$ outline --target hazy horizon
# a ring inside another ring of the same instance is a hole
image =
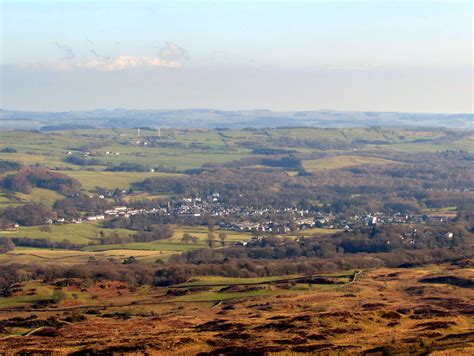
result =
[[[274,110],[266,108],[232,109],[209,107],[201,107],[173,108],[153,108],[133,109],[124,107],[104,108],[99,107],[87,109],[53,110],[26,110],[15,108],[6,108],[0,107],[0,110],[15,112],[48,113],[75,112],[111,111],[144,111],[142,112],[151,111],[198,111],[203,110],[229,112],[253,112],[263,111],[276,113],[295,112],[317,112],[360,113],[371,112],[383,114],[384,113],[390,113],[425,114],[454,115],[458,114],[461,115],[474,115],[472,112],[447,112],[405,111],[385,111],[363,110],[337,110],[329,108],[325,108],[302,110]]]

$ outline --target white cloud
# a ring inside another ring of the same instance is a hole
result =
[[[120,56],[112,59],[106,59],[100,58],[77,64],[73,67],[108,71],[113,71],[130,69],[141,68],[152,68],[156,67],[175,68],[181,67],[181,61],[165,60],[157,57],[135,56]]]
[[[189,55],[187,51],[183,48],[174,43],[167,41],[164,46],[160,48],[159,52],[159,56],[161,59],[173,61],[185,61],[189,59]]]
[[[94,49],[90,49],[89,53],[94,57],[91,59],[80,60],[73,49],[67,45],[55,42],[55,46],[64,54],[62,60],[58,62],[16,64],[17,67],[28,68],[47,68],[59,70],[64,70],[85,69],[103,71],[119,71],[133,69],[168,68],[178,68],[183,66],[184,62],[189,59],[188,51],[172,42],[166,42],[159,50],[157,56],[142,56],[122,55],[114,57],[105,56],[101,54]]]
[[[37,63],[17,64],[12,67],[27,69],[27,68],[36,69],[70,70],[81,69],[104,71],[120,71],[134,69],[170,68],[178,68],[182,67],[182,62],[178,61],[165,60],[158,57],[140,56],[119,56],[114,58],[104,57],[98,57],[94,59],[80,62],[81,61],[65,61],[45,63]]]
[[[182,66],[184,62],[189,59],[189,53],[183,48],[174,43],[167,41],[159,50],[158,56],[131,56],[123,55],[112,58],[99,55],[93,48],[91,51],[95,58],[91,60],[70,65],[69,63],[61,63],[61,68],[81,68],[106,71],[117,71],[130,69],[163,68],[178,68]]]

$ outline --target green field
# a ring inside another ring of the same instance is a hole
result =
[[[194,227],[185,227],[179,226],[174,228],[174,233],[172,237],[171,241],[180,242],[183,234],[188,233],[196,237],[203,243],[207,240],[208,231],[206,227],[202,227],[198,226]],[[226,234],[226,241],[230,242],[243,241],[250,239],[252,235],[250,233],[234,231],[216,230],[215,229],[214,233],[216,240],[220,231]]]
[[[22,205],[32,202],[36,203],[40,203],[47,206],[52,206],[56,200],[64,198],[64,196],[54,191],[46,189],[38,188],[33,188],[30,194],[20,193],[21,192],[9,193],[0,193],[0,208],[11,206],[15,206]]]
[[[5,298],[6,297],[0,297],[0,308],[28,307],[37,302],[42,301],[50,300],[54,291],[54,287],[39,281],[32,281],[24,284],[23,288],[31,292],[31,295],[22,295]],[[62,289],[66,296],[64,302],[71,300],[85,304],[95,304],[95,301],[91,299],[91,295],[88,293],[74,290]]]
[[[391,145],[388,147],[391,149],[407,153],[426,152],[435,152],[449,150],[456,150],[454,151],[462,150],[466,151],[470,153],[474,153],[474,142],[471,140],[461,140],[448,143],[403,143]]]
[[[379,158],[375,157],[344,155],[340,155],[342,156],[337,156],[313,160],[307,160],[303,161],[303,167],[308,171],[313,172],[321,170],[330,169],[338,169],[347,167],[356,166],[367,164],[383,165],[388,164],[393,164],[400,163],[393,161]]]
[[[74,244],[88,244],[93,240],[99,238],[101,229],[108,234],[115,232],[122,236],[127,236],[133,233],[133,231],[124,229],[104,229],[93,223],[83,222],[85,223],[76,224],[50,225],[51,232],[41,231],[41,227],[20,227],[16,232],[0,232],[0,237],[18,237],[39,238],[50,239],[48,240],[59,242],[64,240],[68,240]]]
[[[155,173],[147,172],[116,172],[94,171],[64,171],[60,172],[77,179],[82,184],[82,188],[86,190],[92,190],[98,187],[106,189],[113,189],[117,188],[121,189],[125,189],[130,187],[132,183],[142,181],[147,178],[168,176],[177,174],[164,173],[154,172]]]
[[[30,295],[23,295],[15,297],[0,297],[0,308],[27,306],[42,300],[50,299],[54,291],[52,287],[38,282],[31,282],[27,284],[29,289],[34,290],[34,294]]]
[[[123,162],[136,163],[152,166],[152,167],[162,165],[182,170],[201,167],[205,163],[220,163],[243,158],[248,156],[249,149],[233,150],[228,150],[221,137],[213,130],[163,130],[163,135],[159,138],[159,142],[170,147],[157,147],[137,145],[136,131],[127,129],[114,130],[102,129],[95,130],[61,131],[50,133],[6,130],[0,133],[0,149],[4,147],[15,147],[18,152],[14,154],[6,153],[0,153],[0,159],[13,160],[27,165],[39,163],[49,168],[70,168],[77,170],[78,166],[65,163],[64,159],[69,151],[81,154],[78,150],[80,147],[94,142],[106,144],[102,147],[89,149],[89,152],[104,165],[117,165]],[[144,134],[157,137],[157,132],[144,130]],[[93,182],[85,184],[90,187],[94,187]],[[107,156],[106,151],[113,153]],[[176,142],[180,145],[172,147]],[[95,168],[106,168],[99,166]]]
[[[30,194],[16,193],[14,194],[24,202],[34,202],[44,204],[42,205],[52,206],[55,201],[64,198],[64,196],[54,191],[46,189],[38,188],[34,188]]]

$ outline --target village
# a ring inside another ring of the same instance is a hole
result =
[[[69,219],[62,217],[45,219],[44,224],[82,223],[87,222],[102,222],[120,217],[128,218],[140,215],[151,215],[183,218],[191,225],[205,224],[207,218],[214,219],[221,230],[248,232],[257,232],[273,234],[288,233],[313,228],[318,228],[350,231],[358,227],[367,226],[398,224],[416,225],[421,224],[431,226],[447,225],[451,217],[445,214],[412,214],[408,215],[400,213],[388,214],[381,212],[369,212],[354,215],[329,213],[314,209],[303,209],[295,207],[278,208],[270,207],[258,208],[254,207],[232,206],[223,202],[219,193],[214,193],[204,197],[184,197],[173,202],[157,203],[152,207],[140,208],[124,205],[116,206],[98,213],[85,213],[82,217]],[[3,229],[5,231],[18,229],[20,225],[16,223]],[[107,193],[99,195],[99,199],[106,199]]]

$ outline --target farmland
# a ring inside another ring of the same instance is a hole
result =
[[[140,261],[154,261],[158,259],[166,259],[173,253],[208,248],[207,241],[207,229],[199,227],[186,227],[182,226],[174,227],[173,236],[167,240],[161,241],[115,244],[97,244],[101,231],[110,234],[116,233],[120,236],[128,236],[135,231],[124,229],[105,229],[96,223],[52,225],[47,232],[41,227],[21,227],[17,231],[0,233],[0,237],[14,238],[18,237],[36,239],[45,239],[52,242],[60,242],[67,240],[74,244],[87,245],[79,250],[66,250],[56,249],[19,247],[10,253],[0,256],[0,262],[13,262],[24,263],[28,262],[43,263],[54,263],[69,264],[85,262],[92,257],[98,259],[106,259],[111,257],[124,259],[131,256],[135,257]],[[252,236],[248,233],[226,232],[226,243],[231,244],[237,241],[246,241]],[[198,238],[198,242],[191,244],[182,242],[182,236],[187,233]]]
[[[96,252],[92,250],[77,251],[40,248],[18,248],[11,252],[0,256],[0,263],[28,263],[33,264],[71,266],[86,263],[92,259],[97,261],[113,259],[124,260],[132,256],[141,262],[154,262],[159,259],[166,259],[172,254],[180,251],[179,247],[168,251],[163,249],[158,250],[148,249],[134,249],[130,247],[125,247],[120,250],[120,246],[114,245],[113,249]]]
[[[108,130],[41,132],[15,131],[4,131],[0,133],[0,139],[3,147],[15,147],[17,154],[0,153],[0,159],[13,159],[25,164],[42,164],[52,168],[73,168],[76,172],[78,167],[64,161],[68,152],[77,153],[84,152],[84,147],[90,146],[89,153],[100,162],[94,169],[100,171],[106,166],[126,162],[130,162],[148,165],[171,167],[181,170],[200,167],[205,163],[221,163],[248,157],[250,151],[247,147],[249,143],[274,145],[291,147],[302,152],[309,152],[305,146],[309,141],[314,142],[318,140],[329,146],[339,143],[375,145],[383,143],[385,148],[410,152],[419,152],[449,149],[472,150],[472,137],[467,135],[457,137],[456,141],[449,138],[443,144],[443,138],[448,136],[442,131],[400,131],[385,129],[372,130],[359,128],[347,129],[324,129],[308,128],[306,129],[276,129],[245,131],[228,130],[219,132],[214,130],[194,130],[162,129],[160,135],[155,131],[142,131],[141,137],[137,137],[136,131],[123,129]],[[72,173],[83,179],[86,188],[93,188],[93,173]],[[122,187],[137,177],[122,175],[123,180],[118,179],[117,184]],[[94,148],[93,142],[100,143],[100,148]]]
[[[355,166],[364,165],[364,164],[381,165],[397,163],[389,160],[372,157],[357,156],[337,156],[333,157],[314,160],[303,161],[303,167],[307,170],[312,172],[320,170],[329,169],[336,169]]]
[[[133,172],[115,172],[93,171],[86,171],[78,170],[76,171],[64,171],[62,172],[78,180],[82,185],[83,189],[88,191],[93,190],[97,187],[108,189],[126,189],[130,187],[132,183],[140,181],[144,179],[152,177],[169,176],[174,174],[169,173]]]
[[[98,240],[101,229],[96,223],[86,223],[79,224],[51,225],[49,231],[45,231],[40,227],[20,227],[17,231],[0,233],[4,236],[13,237],[21,237],[50,239],[52,241],[61,241],[66,239],[75,244],[86,244],[97,238]],[[120,235],[127,235],[132,232],[124,229],[111,229],[111,232],[116,232]]]

